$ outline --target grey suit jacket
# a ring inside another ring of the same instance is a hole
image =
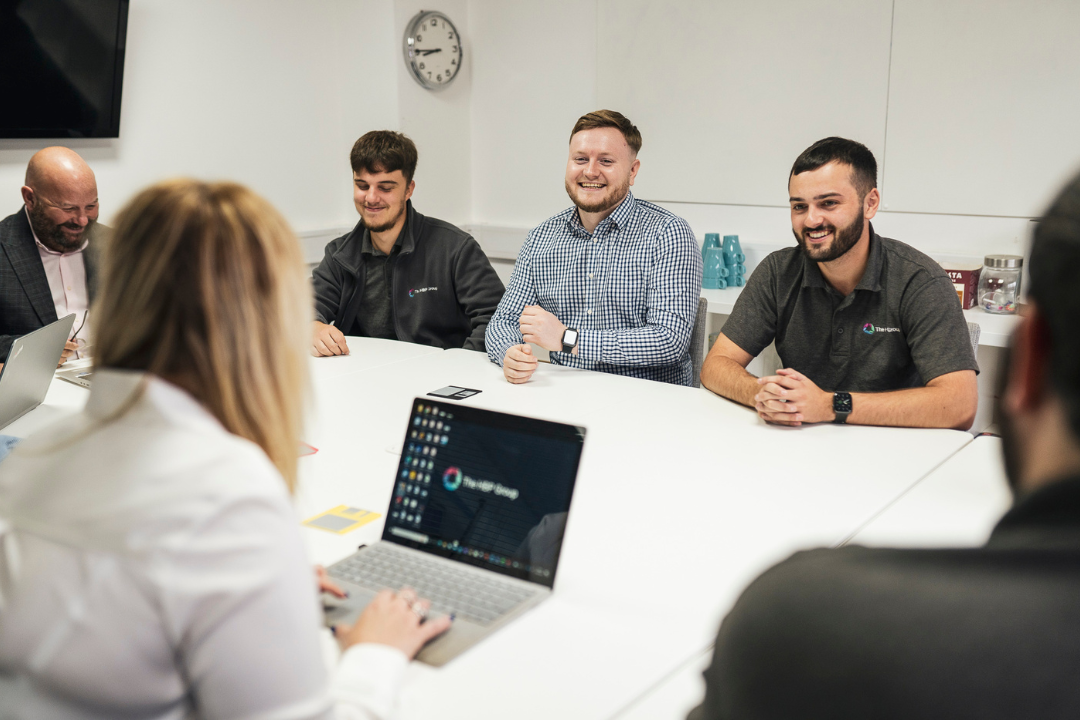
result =
[[[58,320],[46,274],[24,209],[20,207],[17,212],[0,221],[0,362],[5,361],[14,339]],[[97,273],[97,243],[93,232],[83,255],[90,301],[95,297]]]

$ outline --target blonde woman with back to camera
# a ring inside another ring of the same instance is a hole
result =
[[[24,441],[3,464],[0,476],[0,717],[257,718],[383,717],[391,713],[404,667],[425,642],[449,627],[449,618],[420,622],[425,606],[410,590],[380,595],[353,626],[336,630],[344,654],[330,679],[319,639],[320,607],[289,496],[296,474],[312,302],[298,243],[282,217],[265,201],[240,185],[176,180],[145,189],[122,211],[104,260],[102,289],[97,300],[93,389],[84,412]]]

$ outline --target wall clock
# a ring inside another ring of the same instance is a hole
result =
[[[448,17],[441,12],[422,11],[411,20],[406,29],[403,44],[404,60],[413,78],[424,88],[434,90],[445,88],[456,78],[461,68],[463,53],[461,38],[456,28]]]

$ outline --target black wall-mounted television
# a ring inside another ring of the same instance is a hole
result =
[[[121,97],[129,0],[0,0],[0,138],[119,138]]]

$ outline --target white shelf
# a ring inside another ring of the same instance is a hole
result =
[[[981,346],[1007,347],[1011,334],[1021,319],[1018,315],[997,315],[988,313],[979,308],[975,307],[964,312],[967,321],[978,324],[981,328],[979,341]]]
[[[964,311],[966,320],[980,325],[980,346],[1006,347],[1010,336],[1019,321],[1019,317],[1015,315],[996,315],[987,313],[977,307]],[[708,300],[708,310],[709,314],[729,315],[743,288],[728,288],[721,290],[702,289],[701,296]]]
[[[708,304],[708,310],[709,314],[729,315],[733,308],[736,300],[741,293],[742,289],[741,287],[720,290],[706,289],[701,289],[701,297],[707,298]]]

